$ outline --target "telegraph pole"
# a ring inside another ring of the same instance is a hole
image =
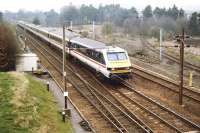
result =
[[[71,20],[70,22],[70,27],[71,31],[73,27],[73,22]]]
[[[162,28],[160,28],[160,63],[162,60]]]
[[[184,54],[185,42],[184,44],[185,38],[190,38],[190,37],[189,35],[185,35],[185,32],[183,27],[182,31],[182,35],[176,35],[175,37],[178,42],[180,42],[180,64],[179,68],[180,66],[179,74],[179,78],[180,82],[179,87],[179,104],[182,105],[183,105],[183,78],[184,74],[183,76],[184,66]],[[190,47],[190,45],[186,45],[186,47]]]
[[[190,37],[185,35],[184,27],[182,30],[182,35],[177,35],[176,38],[178,42],[179,40],[180,44],[180,59],[179,78],[180,82],[179,87],[179,105],[183,105],[183,78],[184,74],[183,76],[184,66],[184,50],[185,46],[184,42],[185,38],[186,38]],[[189,45],[186,47],[190,47]]]
[[[65,43],[65,24],[63,24],[63,82],[65,77],[64,75],[65,71],[65,61],[66,57],[65,48],[66,48]]]
[[[65,34],[65,24],[63,24],[63,75],[64,89],[64,110],[62,114],[63,114],[63,121],[65,121],[66,110],[67,111],[68,110],[67,101],[68,94],[67,90],[66,81],[66,73],[65,69],[66,55],[66,49]]]
[[[182,105],[183,103],[183,71],[184,67],[183,69],[184,65],[184,40],[185,36],[184,33],[184,29],[183,27],[181,39],[180,50],[180,82],[179,97],[179,104]]]
[[[95,21],[93,21],[93,39],[95,39]]]

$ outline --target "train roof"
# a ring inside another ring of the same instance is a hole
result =
[[[108,46],[104,43],[97,41],[86,38],[76,37],[74,39],[73,37],[70,41],[73,43],[76,43],[87,48],[92,49],[96,49],[94,50],[99,51],[114,52],[124,52],[124,49],[121,48],[116,46]]]
[[[71,42],[79,44],[87,48],[94,49],[103,49],[107,48],[106,44],[104,44],[104,43],[93,40],[87,38],[75,37],[76,38],[72,38],[71,41]]]
[[[47,32],[53,35],[57,36],[61,38],[63,37],[63,32],[61,28],[57,28],[47,27],[43,27],[41,28],[47,31]],[[68,30],[65,30],[65,36],[67,40],[73,38],[74,37],[76,37],[81,36],[79,34],[72,32]]]
[[[95,49],[97,51],[115,52],[122,52],[125,50],[119,47],[113,46],[108,46],[104,43],[90,39],[86,38],[79,37],[77,33],[73,33],[67,30],[65,33],[66,37],[66,41],[67,40],[69,39],[72,43],[76,43],[83,46],[84,47],[91,49]],[[62,29],[50,28],[50,29],[39,26],[35,26],[34,24],[29,24],[22,21],[22,22],[20,21],[19,23],[27,25],[38,29],[44,32],[46,32],[54,36],[60,37],[62,40],[62,34],[61,34]]]

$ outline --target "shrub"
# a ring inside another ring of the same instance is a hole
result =
[[[17,47],[17,43],[16,38],[14,32],[12,28],[8,23],[3,22],[1,23],[0,24],[0,71],[6,71],[15,69],[15,55]]]

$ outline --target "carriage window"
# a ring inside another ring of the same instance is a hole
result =
[[[107,55],[109,61],[113,61],[122,60],[126,60],[127,58],[126,54],[123,52],[108,52]]]
[[[102,53],[99,54],[99,59],[100,63],[105,64],[105,61]]]
[[[79,51],[83,53],[84,54],[88,54],[86,53],[87,49],[86,47],[80,46]]]

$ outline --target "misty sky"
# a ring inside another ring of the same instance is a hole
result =
[[[81,6],[79,5],[84,4],[88,5],[91,4],[95,6],[96,7],[98,7],[99,4],[105,5],[106,4],[120,4],[122,7],[129,8],[133,6],[140,11],[147,5],[151,5],[153,8],[157,6],[160,7],[164,7],[169,8],[167,7],[172,7],[173,5],[174,4],[180,8],[183,8],[184,10],[191,11],[200,11],[200,1],[198,0],[72,0],[74,1],[70,0],[1,0],[0,5],[0,11],[4,11],[7,10],[16,12],[17,11],[20,9],[30,10],[33,11],[37,10],[46,11],[51,9],[55,9],[56,11],[60,11],[60,8],[65,5],[67,5],[70,3],[71,3],[76,6]]]

